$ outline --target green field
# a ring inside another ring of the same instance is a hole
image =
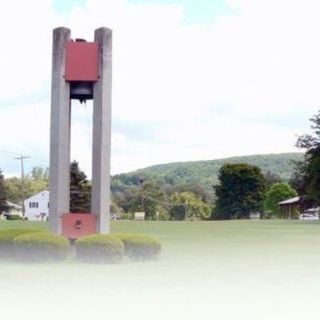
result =
[[[113,265],[95,265],[70,262],[59,264],[33,264],[27,265],[5,262],[0,265],[0,300],[8,309],[11,305],[11,319],[22,317],[29,320],[27,316],[30,311],[30,319],[37,319],[31,311],[39,307],[39,300],[33,297],[45,295],[47,299],[42,301],[41,308],[50,308],[49,299],[56,299],[64,309],[71,313],[69,301],[77,302],[77,315],[79,319],[100,319],[104,309],[108,309],[118,314],[117,319],[127,319],[129,314],[132,319],[169,319],[173,318],[194,319],[198,317],[200,310],[203,317],[214,307],[214,313],[218,319],[319,319],[318,313],[315,317],[320,291],[320,224],[315,222],[266,220],[262,221],[243,221],[220,222],[151,222],[117,221],[112,222],[112,232],[124,232],[143,233],[157,237],[163,245],[163,252],[157,261],[145,262],[125,262]],[[32,227],[47,228],[47,224],[26,222],[9,222],[0,222],[0,229],[23,225]],[[13,308],[12,301],[18,301],[22,307],[17,309]],[[95,317],[90,316],[92,305],[96,313]],[[53,319],[57,319],[57,313],[51,313]],[[25,300],[26,295],[34,298]]]
[[[111,233],[124,232],[141,233],[153,236],[159,239],[163,245],[163,252],[157,263],[164,265],[176,264],[191,259],[205,257],[206,261],[210,261],[210,267],[221,266],[225,263],[233,261],[244,263],[248,266],[258,264],[262,266],[265,264],[269,266],[283,264],[283,265],[295,263],[293,267],[302,264],[307,264],[308,260],[313,261],[319,256],[320,265],[320,222],[276,220],[253,221],[243,220],[241,221],[203,222],[151,222],[117,221],[112,222]],[[0,229],[16,227],[48,228],[47,223],[13,221],[1,221]]]

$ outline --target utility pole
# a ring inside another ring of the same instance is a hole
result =
[[[24,218],[25,213],[24,198],[25,198],[24,181],[24,159],[31,158],[28,156],[22,155],[19,157],[14,158],[17,160],[20,160],[21,166],[21,194],[22,210],[22,214]]]

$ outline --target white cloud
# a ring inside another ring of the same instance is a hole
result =
[[[317,111],[320,104],[320,44],[318,40],[320,3],[312,0],[301,1],[275,0],[269,1],[229,0],[233,13],[221,15],[210,25],[185,25],[183,7],[176,5],[133,5],[124,0],[88,0],[84,6],[75,8],[68,18],[57,17],[51,8],[51,1],[30,1],[18,11],[14,9],[22,3],[16,0],[10,2],[2,12],[0,22],[0,34],[4,44],[3,57],[0,62],[2,73],[0,83],[2,90],[0,100],[36,95],[50,87],[51,39],[52,28],[62,24],[71,28],[73,37],[93,38],[93,29],[104,25],[113,29],[114,66],[113,107],[113,151],[112,164],[113,172],[125,171],[161,162],[205,159],[246,154],[293,151],[296,135],[308,130],[308,118]],[[18,121],[22,131],[29,134],[12,135],[8,140],[20,150],[21,146],[18,141],[30,151],[47,149],[48,135],[40,142],[34,143],[44,128],[30,129],[27,123],[31,123],[36,114],[22,111],[25,107],[22,99],[14,115],[2,113],[1,118],[12,124]],[[91,159],[90,148],[90,129],[91,113],[85,113],[75,105],[73,110],[76,114],[73,126],[73,149],[72,154],[89,173]],[[48,124],[49,104],[49,99],[42,106],[43,123]],[[117,126],[118,121],[145,133],[139,137],[126,130],[125,125]],[[30,18],[35,10],[39,15],[35,18]],[[1,127],[0,134],[6,129]]]

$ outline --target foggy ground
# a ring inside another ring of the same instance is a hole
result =
[[[70,262],[59,264],[42,264],[26,265],[6,262],[0,263],[0,315],[10,319],[109,319],[212,319],[319,319],[320,269],[320,226],[317,222],[283,221],[234,221],[232,222],[201,222],[197,223],[159,222],[116,222],[111,226],[114,232],[141,232],[158,237],[163,244],[163,253],[158,261],[146,262],[125,262],[114,265],[93,265]]]

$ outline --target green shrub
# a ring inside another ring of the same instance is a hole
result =
[[[18,215],[7,215],[7,220],[12,220],[13,221],[20,220],[24,220],[24,218]]]
[[[139,260],[155,259],[161,252],[161,243],[152,237],[144,235],[134,234],[116,234],[115,236],[123,242],[125,254],[132,259]]]
[[[24,234],[31,233],[42,232],[42,233],[47,231],[39,229],[23,228],[14,228],[10,229],[6,229],[0,230],[0,257],[3,258],[9,258],[13,256],[13,240],[17,237]]]
[[[28,233],[21,235],[17,237],[13,240],[14,244],[14,256],[17,260],[21,261],[30,262],[40,262],[55,261],[64,260],[68,257],[69,251],[69,241],[66,239],[64,237],[42,232],[38,232],[36,233]]]
[[[85,262],[100,263],[112,263],[117,262],[121,260],[124,254],[124,247],[122,242],[118,239],[110,235],[95,234],[83,237],[79,239],[75,242],[76,252],[76,256],[77,260]]]

